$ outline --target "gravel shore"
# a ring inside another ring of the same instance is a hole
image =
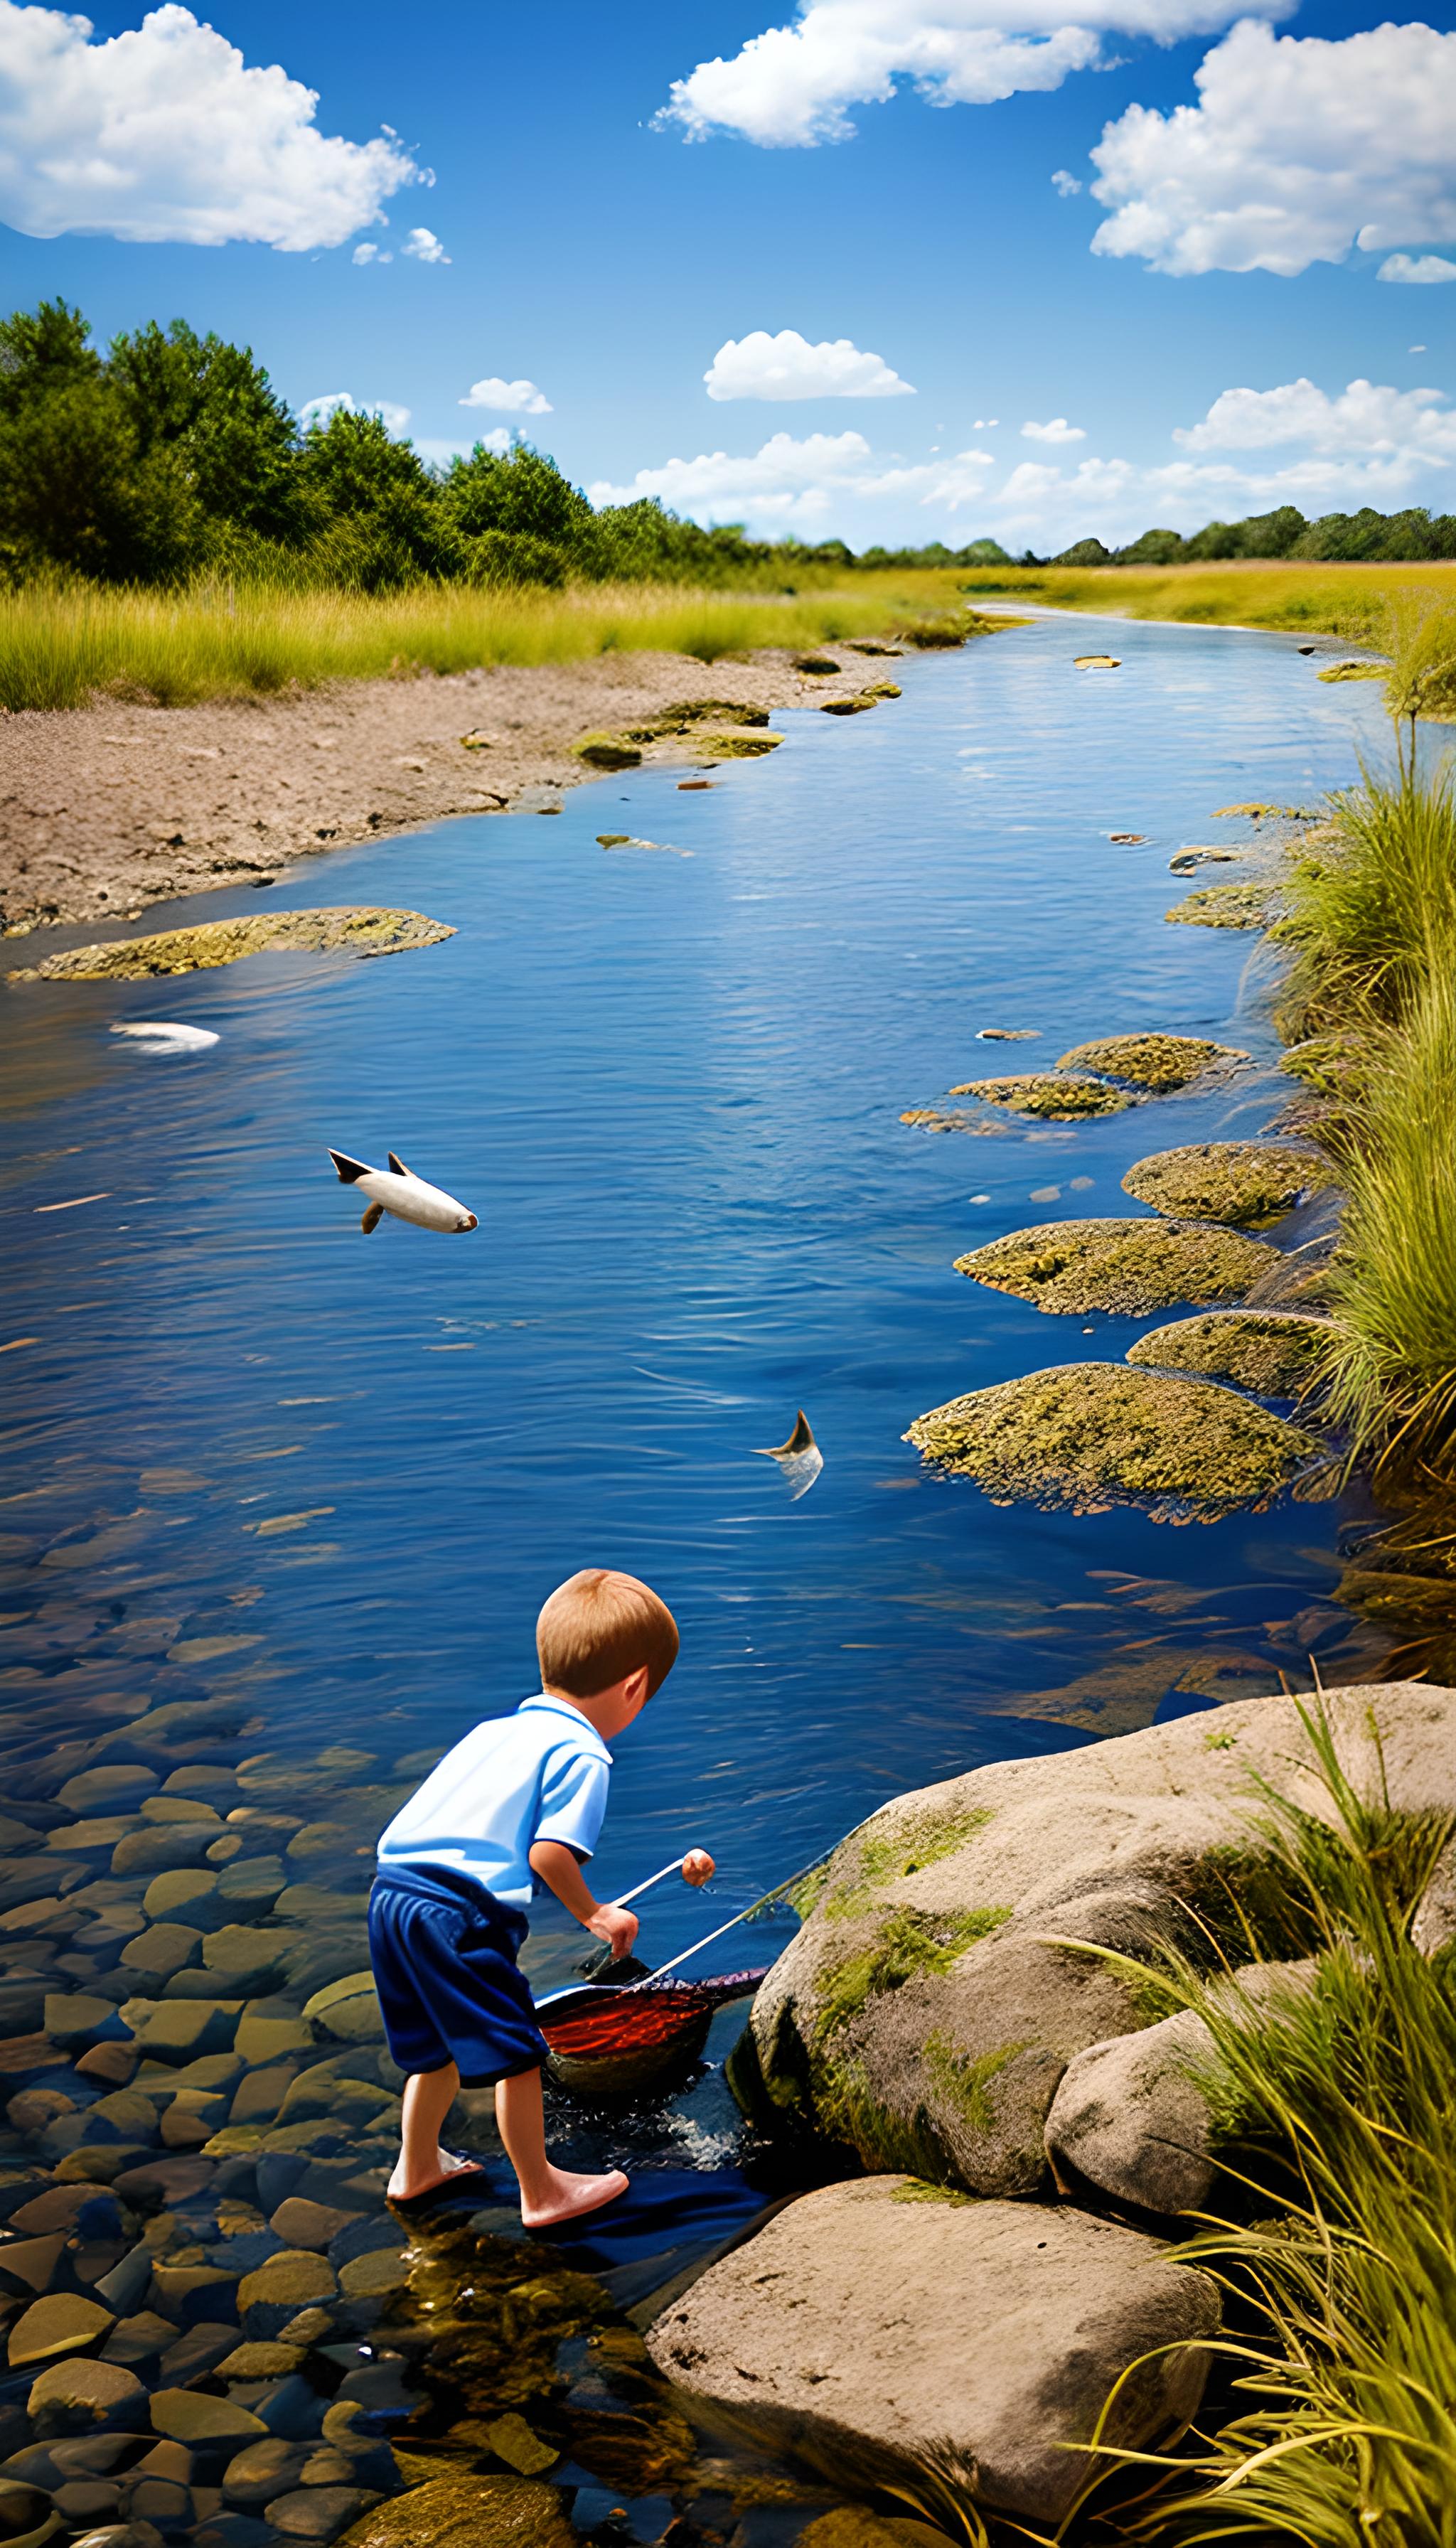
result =
[[[272,881],[295,861],[455,815],[550,804],[557,792],[594,774],[571,750],[585,733],[646,721],[676,702],[720,699],[769,710],[848,699],[887,669],[848,647],[834,648],[839,675],[802,676],[781,649],[712,665],[665,653],[612,655],[537,668],[500,667],[451,676],[338,684],[317,691],[169,709],[104,700],[79,711],[15,713],[0,723],[0,927],[13,936],[46,924],[135,917],[151,904],[218,885]],[[691,760],[691,737],[648,746],[646,760]]]

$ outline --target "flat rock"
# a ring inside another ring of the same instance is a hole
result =
[[[72,949],[46,958],[39,966],[15,970],[11,979],[132,980],[215,968],[262,952],[349,953],[370,957],[434,945],[454,935],[454,930],[409,910],[362,907],[331,908],[253,915]]]
[[[971,1393],[918,1417],[904,1437],[940,1468],[974,1479],[998,1502],[1026,1499],[1087,1512],[1121,1502],[1144,1503],[1155,1518],[1177,1519],[1262,1505],[1314,1463],[1322,1448],[1318,1437],[1237,1393],[1211,1382],[1147,1369],[1087,1362],[1052,1368]]]
[[[954,1096],[972,1095],[1017,1114],[1052,1121],[1073,1121],[1114,1114],[1137,1102],[1129,1091],[1116,1089],[1097,1077],[1056,1072],[1004,1074],[957,1085],[949,1092]]]
[[[1240,1048],[1228,1047],[1206,1039],[1147,1032],[1098,1039],[1072,1048],[1059,1058],[1056,1068],[1103,1074],[1159,1095],[1187,1086],[1213,1067],[1247,1060],[1248,1054]]]
[[[324,2258],[311,2250],[284,2249],[242,2278],[238,2286],[238,2306],[245,2313],[258,2306],[287,2304],[292,2310],[333,2298],[337,2288],[334,2272]]]
[[[1297,1311],[1235,1309],[1202,1314],[1158,1328],[1138,1339],[1128,1351],[1129,1364],[1198,1374],[1230,1381],[1263,1397],[1296,1398],[1316,1379],[1329,1351],[1332,1331],[1329,1320]]]
[[[289,2196],[273,2213],[269,2226],[290,2249],[322,2251],[347,2229],[363,2217],[357,2210],[344,2210],[324,2205],[301,2196]]]
[[[956,1259],[956,1270],[988,1286],[1017,1296],[1051,1314],[1076,1315],[1102,1310],[1135,1317],[1185,1302],[1203,1305],[1241,1300],[1270,1265],[1275,1253],[1265,1243],[1208,1224],[1167,1219],[1130,1220],[1107,1218],[1041,1225],[1007,1234]]]
[[[152,1878],[142,1897],[142,1908],[148,1921],[157,1923],[180,1922],[201,1931],[216,1926],[228,1916],[218,1900],[218,1875],[207,1868],[170,1868]]]
[[[1114,2383],[1151,2353],[1122,2388],[1105,2434],[1116,2447],[1145,2449],[1173,2432],[1197,2410],[1207,2371],[1206,2340],[1220,2325],[1219,2294],[1212,2278],[1169,2261],[1161,2244],[1138,2231],[1065,2209],[953,2199],[899,2175],[834,2185],[800,2198],[708,2271],[649,2329],[648,2345],[661,2371],[705,2405],[728,2412],[842,2483],[872,2482],[876,2470],[904,2477],[929,2465],[980,2505],[1039,2523],[1061,2520],[1093,2472],[1079,2446],[1089,2441]]]
[[[287,2539],[327,2542],[333,2540],[373,2501],[370,2491],[356,2487],[315,2483],[305,2485],[296,2492],[274,2499],[269,2507],[270,2526]]]
[[[839,1847],[799,1929],[761,1986],[729,2071],[735,2091],[760,2121],[846,2142],[868,2168],[936,2173],[983,2195],[1035,2194],[1045,2181],[1043,2137],[1047,2111],[1069,2060],[1089,2046],[1138,2031],[1145,2013],[1107,1963],[1047,1942],[1067,1937],[1144,1956],[1159,1941],[1192,1945],[1183,1904],[1227,1902],[1221,1879],[1258,1873],[1247,1818],[1252,1774],[1262,1774],[1322,1821],[1330,1815],[1295,1699],[1278,1696],[1237,1702],[1048,1758],[1001,1762],[895,1799]],[[1392,1802],[1398,1811],[1456,1811],[1456,1691],[1412,1683],[1330,1690],[1326,1701],[1345,1770],[1360,1789],[1382,1775],[1369,1725],[1378,1729]]]
[[[1332,1168],[1318,1151],[1289,1143],[1262,1141],[1224,1141],[1191,1144],[1154,1154],[1136,1163],[1122,1178],[1123,1190],[1164,1215],[1257,1229],[1280,1220],[1309,1195],[1333,1184]]]
[[[230,2461],[223,2484],[226,2501],[249,2508],[260,2508],[276,2497],[296,2490],[310,2452],[306,2444],[271,2435],[251,2442]]]
[[[217,1834],[209,1824],[189,1823],[144,1826],[118,1839],[110,1860],[111,1874],[151,1873],[196,1867]]]
[[[576,2535],[566,2515],[558,2490],[537,2480],[502,2476],[483,2476],[452,2466],[393,2500],[375,2505],[345,2533],[344,2548],[574,2548]]]
[[[163,1981],[197,1960],[202,1935],[201,1929],[182,1922],[154,1922],[122,1946],[120,1961],[125,1968],[156,1981]]]
[[[344,2042],[383,2041],[384,2029],[372,1969],[348,1974],[318,1989],[305,2004],[304,2016],[324,2033]]]
[[[77,1815],[133,1811],[159,1786],[158,1772],[139,1764],[115,1764],[84,1771],[66,1780],[58,1792],[58,1804]]]
[[[1239,930],[1262,930],[1277,916],[1278,900],[1272,882],[1241,882],[1198,888],[1165,913],[1165,919],[1171,923]]]

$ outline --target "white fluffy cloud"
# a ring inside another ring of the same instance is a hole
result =
[[[786,328],[774,336],[762,329],[723,343],[703,377],[709,398],[721,403],[744,399],[796,401],[828,397],[881,398],[916,395],[913,389],[876,353],[860,350],[848,337],[811,344],[797,331]]]
[[[1072,425],[1065,416],[1059,416],[1045,422],[1027,420],[1021,428],[1023,437],[1043,444],[1053,445],[1066,445],[1086,439],[1085,429]]]
[[[410,421],[410,409],[386,401],[358,402],[346,391],[319,395],[304,403],[298,413],[305,430],[317,425],[326,425],[335,412],[377,414],[393,436],[403,435]]]
[[[1052,173],[1050,181],[1058,194],[1065,198],[1076,196],[1082,191],[1082,182],[1065,169],[1058,169]]]
[[[971,450],[911,465],[897,460],[877,461],[864,435],[849,429],[839,435],[813,434],[797,439],[783,431],[773,436],[753,455],[701,454],[691,460],[672,459],[661,468],[640,470],[629,486],[598,482],[587,490],[594,504],[628,502],[655,496],[671,508],[707,522],[742,519],[767,530],[823,529],[827,516],[867,504],[911,503],[955,511],[981,499],[994,462],[990,454]]]
[[[852,136],[851,107],[889,101],[901,79],[911,81],[925,100],[940,106],[992,103],[1020,91],[1055,89],[1072,72],[1099,64],[1104,33],[1142,35],[1162,43],[1224,27],[1239,12],[1238,0],[800,0],[796,21],[756,35],[730,59],[705,60],[674,85],[657,122],[697,140],[714,132],[733,133],[763,146],[807,146]],[[1254,0],[1259,15],[1287,15],[1295,0]]]
[[[1223,392],[1197,425],[1175,430],[1173,439],[1187,451],[1251,450],[1300,443],[1315,455],[1334,454],[1441,465],[1456,457],[1456,413],[1445,408],[1441,392],[1421,387],[1407,392],[1357,379],[1333,400],[1305,377],[1267,391],[1237,388]]]
[[[451,260],[437,236],[428,228],[416,227],[410,230],[403,244],[403,254],[427,264],[449,264]]]
[[[381,249],[375,241],[364,241],[354,247],[351,262],[356,266],[365,266],[376,263],[387,264],[393,261],[392,251]]]
[[[95,44],[87,19],[50,8],[0,0],[0,220],[29,235],[47,239],[65,232],[99,233],[127,240],[216,244],[244,239],[296,251],[332,247],[382,217],[381,206],[401,185],[429,180],[394,136],[357,142],[322,135],[315,124],[318,97],[279,66],[247,67],[241,51],[180,5],[149,11],[139,27]]]
[[[533,414],[553,412],[552,405],[534,383],[525,379],[507,381],[496,375],[476,382],[458,404],[467,408]]]
[[[1397,253],[1386,258],[1378,271],[1377,280],[1381,282],[1419,285],[1433,285],[1456,281],[1456,263],[1435,254],[1429,254],[1414,258],[1403,253]],[[1422,347],[1410,350],[1426,350]]]
[[[1372,251],[1456,236],[1456,159],[1450,138],[1456,119],[1456,38],[1417,23],[1380,26],[1341,40],[1275,38],[1267,26],[1245,19],[1208,55],[1195,76],[1201,102],[1166,115],[1135,105],[1107,129],[1092,156],[1100,172],[1091,192],[1113,210],[1092,240],[1100,254],[1137,255],[1166,274],[1263,270],[1291,277],[1318,260],[1340,262],[1354,245]]]

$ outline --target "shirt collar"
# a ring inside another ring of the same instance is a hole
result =
[[[613,1759],[599,1732],[582,1712],[567,1699],[541,1692],[520,1701],[516,1713],[547,1712],[562,1716],[580,1727],[590,1739],[591,1744],[598,1750],[600,1757],[610,1765]]]

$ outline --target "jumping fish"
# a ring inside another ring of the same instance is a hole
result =
[[[341,1182],[358,1188],[369,1201],[360,1228],[366,1235],[374,1230],[385,1213],[416,1226],[447,1232],[463,1232],[478,1228],[478,1217],[448,1194],[411,1174],[393,1150],[388,1153],[388,1171],[380,1170],[330,1148],[328,1152]]]
[[[823,1456],[803,1410],[799,1409],[791,1434],[782,1445],[757,1451],[756,1456],[770,1457],[779,1464],[781,1474],[790,1488],[790,1501],[797,1501],[812,1487],[824,1467]]]
[[[200,1052],[216,1046],[220,1040],[218,1033],[182,1024],[157,1021],[114,1024],[110,1033],[142,1044],[146,1049],[159,1053],[177,1053]]]

